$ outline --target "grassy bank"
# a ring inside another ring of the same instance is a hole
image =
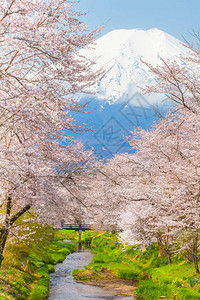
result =
[[[54,272],[54,265],[63,261],[67,255],[74,251],[74,245],[69,243],[60,243],[59,240],[66,239],[75,234],[72,232],[56,232],[50,228],[39,226],[35,224],[31,224],[29,227],[29,237],[24,240],[13,240],[8,243],[5,250],[3,263],[0,272],[0,300],[4,299],[29,300],[42,300],[47,298],[49,293],[49,273]]]
[[[165,257],[158,257],[158,248],[156,244],[149,247],[142,251],[139,246],[124,247],[118,240],[117,236],[110,233],[104,233],[86,232],[82,234],[84,244],[91,246],[91,250],[95,255],[93,258],[92,263],[83,270],[74,270],[73,275],[75,279],[80,280],[97,282],[101,280],[108,281],[114,278],[127,280],[137,287],[135,293],[142,299],[152,300],[161,299],[173,299],[200,300],[200,276],[196,274],[193,266],[182,258],[172,257],[173,261],[171,266]],[[37,226],[37,230],[32,223],[32,231],[31,240],[20,241],[13,241],[8,244],[5,250],[5,258],[0,273],[0,299],[33,300],[42,300],[48,298],[49,274],[54,271],[54,264],[62,262],[68,254],[74,250],[74,245],[67,243],[60,243],[59,240],[69,240],[78,241],[78,234],[73,231],[60,231],[56,232],[49,228]]]
[[[196,300],[200,299],[200,276],[196,274],[193,265],[181,258],[173,257],[173,263],[170,265],[165,257],[158,257],[159,252],[156,244],[149,247],[143,251],[141,251],[139,246],[133,246],[125,248],[118,240],[116,236],[109,233],[96,233],[86,232],[83,237],[91,246],[92,252],[95,253],[91,264],[86,267],[85,270],[74,270],[73,275],[77,280],[94,281],[105,279],[109,280],[112,276],[123,279],[132,280],[133,284],[137,286],[136,293],[142,299],[154,300],[159,299],[177,299]]]

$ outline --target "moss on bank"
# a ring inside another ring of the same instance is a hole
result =
[[[49,273],[54,272],[54,265],[63,261],[67,255],[74,251],[75,245],[68,243],[60,243],[59,240],[66,239],[69,233],[56,232],[49,227],[35,226],[33,223],[28,230],[35,230],[30,239],[21,240],[21,242],[13,240],[6,245],[4,256],[5,257],[0,272],[0,299],[33,300],[42,300],[47,298],[49,294]],[[69,234],[74,234],[74,231]]]
[[[183,258],[173,257],[173,263],[169,266],[168,261],[165,257],[158,257],[159,251],[156,244],[146,248],[143,252],[139,246],[133,246],[125,247],[118,241],[117,236],[110,233],[103,232],[98,234],[90,232],[83,233],[83,239],[90,240],[90,243],[92,251],[95,255],[92,260],[92,263],[85,267],[85,270],[74,270],[73,273],[74,278],[78,280],[91,281],[96,281],[105,279],[109,280],[109,277],[113,276],[120,279],[132,280],[133,284],[137,286],[135,293],[137,295],[142,299],[152,300],[161,299],[171,299],[200,300],[200,275],[196,274],[193,265],[184,260]]]

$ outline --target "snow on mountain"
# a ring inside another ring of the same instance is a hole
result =
[[[96,98],[106,100],[111,103],[115,102],[120,99],[124,101],[124,99],[133,95],[134,93],[139,91],[138,86],[144,86],[153,81],[153,76],[146,65],[140,59],[155,66],[161,63],[160,58],[175,60],[182,55],[186,55],[187,50],[180,41],[159,29],[154,28],[149,30],[134,29],[132,30],[115,30],[107,34],[96,40],[96,44],[92,48],[82,50],[81,53],[89,59],[96,62],[95,69],[103,68],[105,72],[101,79],[91,90],[95,95]],[[160,102],[160,97],[155,95],[149,100],[152,103]]]

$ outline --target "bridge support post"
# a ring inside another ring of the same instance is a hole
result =
[[[81,241],[82,230],[81,223],[79,226],[79,249],[83,248],[82,247],[82,239]]]
[[[65,227],[64,226],[64,220],[62,218],[61,223],[61,228]]]

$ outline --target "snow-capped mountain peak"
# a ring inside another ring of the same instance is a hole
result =
[[[142,60],[155,66],[161,63],[160,58],[173,60],[178,59],[178,57],[186,55],[187,50],[180,41],[166,33],[156,28],[146,30],[139,29],[125,30],[114,30],[96,40],[96,42],[92,49],[82,50],[82,54],[91,60],[96,62],[95,69],[103,68],[105,72],[101,79],[91,90],[96,96],[96,98],[106,100],[110,102],[115,102],[134,93],[139,91],[138,86],[144,86],[153,81],[153,76],[146,65],[142,61]],[[159,102],[158,97],[154,97],[150,102]]]

